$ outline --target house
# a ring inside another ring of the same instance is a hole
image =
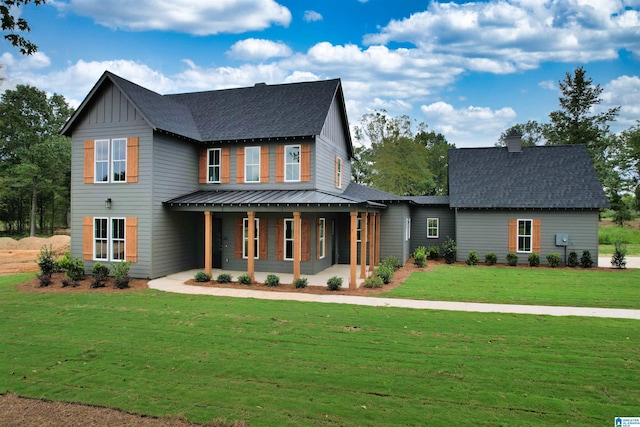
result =
[[[450,197],[401,197],[352,183],[350,163],[353,149],[340,79],[277,85],[258,84],[245,88],[166,95],[160,95],[106,71],[61,131],[72,138],[71,215],[71,255],[83,257],[88,269],[96,262],[132,261],[131,276],[153,278],[192,268],[246,271],[253,276],[256,271],[293,274],[294,278],[322,271],[335,264],[349,264],[349,286],[368,275],[383,257],[395,256],[405,263],[416,246],[441,245],[448,236],[457,238],[461,258],[466,250],[506,252],[509,225],[503,221],[531,219],[531,227],[540,230],[533,219],[542,221],[542,252],[551,248],[552,233],[569,233],[571,242],[577,247],[597,252],[597,238],[592,237],[597,225],[597,210],[604,200],[590,177],[593,195],[581,197],[556,191],[546,198],[564,197],[556,205],[529,202],[538,196],[532,193],[529,198],[510,196],[508,192],[532,191],[548,181],[548,174],[538,177],[533,169],[525,186],[521,182],[533,162],[547,160],[522,148],[519,164],[510,153],[492,157],[488,153],[508,149],[455,150],[450,153]],[[568,164],[554,176],[566,178],[544,188],[553,188],[583,173],[595,178],[591,164]],[[496,173],[505,172],[505,167],[521,168],[508,177],[515,180],[504,186],[507,177],[489,175],[485,168],[470,163],[502,161],[503,157],[512,163],[494,168]],[[551,160],[588,161],[584,156],[559,150]],[[498,198],[502,203],[478,201],[491,193],[489,186],[508,189]],[[505,229],[486,237],[488,226],[472,227],[475,220]],[[582,191],[583,185],[574,185],[564,192]],[[536,244],[517,248],[524,251],[537,249]]]

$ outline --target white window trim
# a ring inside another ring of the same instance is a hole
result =
[[[427,238],[435,239],[439,238],[439,218],[427,218]],[[429,235],[429,230],[434,228],[429,225],[431,221],[435,221],[436,222],[435,229],[436,233],[435,236]]]
[[[207,183],[221,183],[222,167],[222,155],[221,148],[208,148],[207,151]],[[210,163],[211,156],[211,152],[218,152],[218,165]],[[218,180],[211,180],[210,177],[211,176],[210,171],[213,167],[215,170],[216,166],[218,170]]]
[[[320,250],[319,259],[321,259],[325,258],[326,254],[326,248],[325,244],[326,238],[326,222],[325,218],[319,218],[319,222],[320,232],[318,237],[319,239],[319,248]]]
[[[127,138],[115,138],[111,140],[110,145],[110,181],[113,183],[127,183],[127,178],[126,174],[127,170]],[[115,150],[113,149],[116,141],[120,142],[124,142],[124,160],[115,160],[113,154]],[[114,165],[116,161],[120,162],[124,162],[124,171],[125,173],[124,180],[116,180],[114,174],[115,169]]]
[[[110,149],[111,145],[109,139],[94,140],[94,182],[99,184],[104,183],[110,183],[110,167],[111,169],[110,162]],[[98,162],[107,164],[107,177],[106,181],[98,180]],[[97,146],[102,143],[106,143],[107,147],[107,160],[97,160],[98,155],[98,151]]]
[[[516,245],[517,253],[532,253],[533,249],[533,219],[517,219],[516,226]],[[530,228],[531,234],[526,234],[520,235],[520,221],[526,221],[530,223]],[[529,250],[521,250],[520,245],[520,237],[529,237],[529,246],[530,246]]]
[[[99,261],[120,262],[126,260],[126,217],[93,217],[93,234],[92,238],[93,252],[93,261]],[[123,242],[124,250],[123,260],[113,258],[113,227],[112,225],[114,220],[120,220],[124,221],[124,234],[123,238],[118,240]],[[96,232],[96,220],[106,220],[107,225],[106,228],[107,235],[106,239],[98,239],[101,240],[106,240],[107,247],[106,248],[106,258],[98,258],[96,255],[96,245],[97,241]]]
[[[337,158],[337,162],[336,169],[337,167],[336,174],[336,187],[338,188],[342,188],[342,176],[343,170],[342,158],[338,156]]]
[[[301,182],[301,153],[302,155],[301,145],[297,144],[298,145],[285,145],[284,150],[284,168],[285,182]],[[293,162],[293,163],[286,161],[288,160],[287,151],[288,148],[298,148],[298,163]],[[287,165],[297,165],[298,171],[298,179],[287,179]]]
[[[245,183],[260,183],[260,176],[261,164],[260,166],[261,158],[261,146],[253,146],[251,147],[245,147],[244,158],[244,177]],[[248,175],[247,170],[248,166],[257,166],[258,173],[257,180],[248,180]],[[248,150],[253,150],[257,148],[258,154],[258,162],[249,164],[248,161],[248,156],[247,154]]]
[[[362,219],[359,215],[356,219],[357,219],[356,224],[356,241],[357,243],[361,243],[362,239]]]
[[[284,221],[283,234],[284,232],[283,239],[283,259],[286,261],[293,261],[295,254],[295,222],[293,218],[285,218]],[[288,240],[292,242],[291,246],[294,253],[291,254],[291,257],[287,257],[287,244]],[[291,233],[292,237],[287,239],[287,225],[289,222],[291,225]]]
[[[249,218],[243,218],[243,259],[248,259],[248,224]],[[259,243],[260,245],[259,236],[259,218],[254,218],[255,235],[254,236],[254,259],[259,259]]]
[[[93,251],[93,261],[108,261],[110,252],[109,242],[110,230],[110,218],[106,217],[93,217],[93,235],[92,239]],[[101,221],[106,219],[106,238],[96,238],[96,221]],[[106,258],[97,258],[96,248],[98,241],[106,240]]]
[[[407,241],[409,241],[411,237],[411,218],[409,217],[406,218],[405,239]]]

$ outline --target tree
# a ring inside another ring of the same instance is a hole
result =
[[[545,140],[543,132],[545,128],[535,120],[531,120],[523,124],[522,123],[516,124],[509,128],[501,134],[498,141],[495,145],[497,147],[505,147],[507,136],[513,131],[514,131],[521,135],[522,146],[532,146],[541,145]]]
[[[25,55],[31,55],[37,51],[37,46],[32,42],[21,35],[16,34],[16,30],[30,32],[30,27],[27,21],[21,17],[16,17],[14,13],[15,9],[33,2],[36,6],[42,4],[46,3],[46,0],[2,0],[0,3],[0,12],[3,32],[8,33],[3,36],[15,47],[19,48],[20,52]]]
[[[416,142],[427,147],[427,169],[431,173],[434,184],[428,195],[448,195],[448,153],[449,149],[455,148],[455,145],[448,143],[444,135],[433,131],[429,131],[425,128],[421,129],[415,137]]]
[[[0,161],[2,165],[3,177],[10,187],[20,190],[29,190],[30,206],[30,235],[34,236],[36,232],[36,221],[39,197],[46,191],[54,192],[67,187],[70,167],[70,154],[71,146],[68,139],[59,135],[59,131],[71,114],[72,110],[61,95],[55,94],[49,98],[45,92],[31,86],[19,85],[15,90],[7,90],[0,99]]]

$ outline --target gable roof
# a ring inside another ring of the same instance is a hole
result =
[[[183,137],[198,142],[213,142],[295,137],[299,138],[312,137],[320,134],[326,121],[329,110],[334,99],[339,103],[345,140],[348,144],[349,155],[352,156],[352,145],[340,79],[275,85],[258,84],[252,87],[189,93],[161,95],[106,71],[64,127],[61,134],[69,136],[78,118],[96,93],[106,84],[113,83],[139,111],[147,123],[155,130]]]
[[[586,147],[580,144],[571,145],[523,147],[521,152],[508,152],[508,148],[473,148],[449,150],[449,195],[450,206],[454,208],[546,208],[579,209],[608,207],[608,203],[601,184],[598,179]]]

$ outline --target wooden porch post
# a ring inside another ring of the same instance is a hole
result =
[[[255,212],[249,211],[251,212],[247,212],[248,216],[248,241],[247,258],[248,256],[247,265],[247,273],[250,277],[252,282],[256,281],[255,280],[255,266],[254,268],[255,261]]]
[[[349,288],[353,289],[357,288],[356,276],[357,264],[357,220],[358,212],[350,212],[350,273],[350,277]]]
[[[293,281],[297,280],[300,276],[301,247],[301,212],[293,212],[294,220],[294,243],[293,241],[294,248],[293,271]]]
[[[369,217],[369,223],[368,227],[369,233],[369,267],[373,275],[374,262],[375,258],[375,222],[376,214],[374,211]]]
[[[212,272],[212,216],[211,211],[204,211],[205,228],[205,240],[205,259],[204,265],[205,273],[211,276]]]
[[[360,276],[361,279],[365,279],[367,277],[367,273],[366,269],[367,265],[367,252],[368,230],[368,212],[361,212],[361,242],[360,263],[361,267]]]
[[[375,243],[376,248],[375,253],[375,264],[376,266],[380,264],[380,251],[381,229],[381,213],[377,211],[376,216],[376,224],[375,239],[376,245]]]

